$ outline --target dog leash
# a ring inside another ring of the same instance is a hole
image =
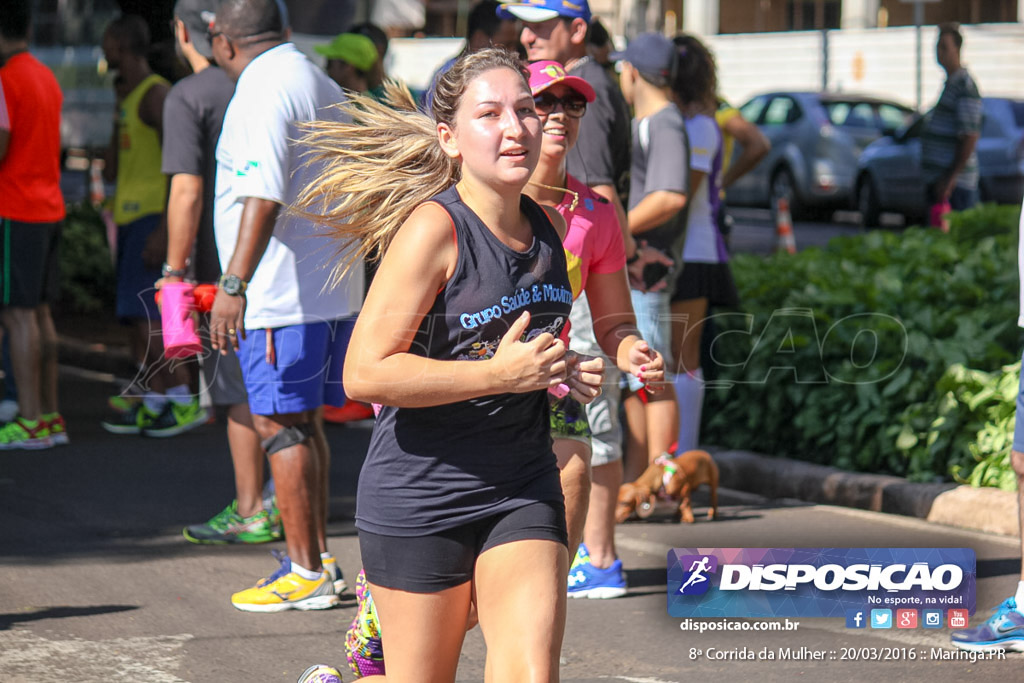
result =
[[[673,476],[677,473],[678,469],[674,462],[670,458],[668,453],[664,453],[655,460],[654,464],[658,465],[664,468],[663,470],[662,487],[658,494],[663,494],[667,489],[667,487]]]

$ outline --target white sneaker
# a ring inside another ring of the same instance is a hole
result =
[[[12,421],[18,414],[18,402],[10,399],[5,399],[0,402],[0,422],[4,422],[4,423]]]

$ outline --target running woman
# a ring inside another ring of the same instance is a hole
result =
[[[556,211],[547,212],[522,193],[539,157],[541,128],[528,82],[515,55],[494,47],[464,57],[438,80],[432,105],[433,119],[415,111],[415,102],[392,89],[407,111],[396,111],[359,96],[346,106],[361,124],[317,123],[308,138],[328,167],[300,198],[298,210],[313,214],[360,254],[379,248],[384,255],[354,331],[343,377],[352,399],[383,404],[359,482],[356,519],[364,568],[379,614],[389,679],[405,681],[454,681],[472,604],[487,644],[487,667],[493,681],[556,680],[564,625],[568,559],[564,504],[549,432],[547,390],[564,384],[578,401],[588,402],[599,394],[603,361],[575,357],[558,338],[571,310],[572,292],[557,224],[565,225]],[[340,268],[358,266],[351,257]]]
[[[570,597],[616,598],[626,593],[626,582],[614,548],[614,507],[622,476],[622,450],[607,442],[621,436],[618,418],[618,371],[630,373],[647,382],[662,380],[664,359],[645,342],[637,330],[626,273],[626,255],[616,210],[608,201],[567,172],[567,157],[578,141],[581,120],[596,93],[586,80],[568,74],[557,61],[538,61],[529,66],[531,92],[543,127],[540,161],[525,191],[542,205],[554,206],[569,225],[564,244],[574,298],[585,292],[587,298],[574,304],[573,322],[577,322],[576,307],[589,308],[591,314],[573,327],[573,340],[580,334],[597,340],[593,352],[614,359],[606,369],[611,389],[584,409],[573,397],[550,397],[552,435],[565,493],[570,549],[581,547],[569,577],[568,589]],[[600,460],[592,470],[591,428],[587,418],[593,414],[600,429],[593,446]],[[589,532],[589,545],[581,548],[585,519]]]

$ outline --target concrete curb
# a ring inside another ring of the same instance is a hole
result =
[[[1014,492],[966,486],[960,486],[941,494],[936,498],[927,517],[927,521],[1019,537],[1020,533],[1017,496]]]
[[[713,454],[721,472],[720,486],[756,493],[769,498],[793,498],[809,502],[842,506],[915,517],[951,526],[1013,536],[1019,535],[1016,493],[987,488],[976,488],[949,483],[931,484],[913,483],[899,477],[848,472],[831,467],[742,451],[720,451]]]

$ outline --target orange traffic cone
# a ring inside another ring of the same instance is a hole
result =
[[[104,163],[102,159],[94,158],[91,162],[89,167],[90,195],[90,200],[94,207],[99,208],[103,203],[105,199],[105,190],[102,173]]]
[[[788,199],[782,197],[777,200],[776,220],[777,240],[776,251],[785,251],[791,254],[796,254],[796,246],[789,206]]]

